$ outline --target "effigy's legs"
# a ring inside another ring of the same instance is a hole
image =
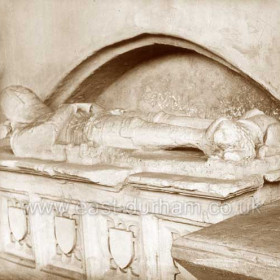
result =
[[[137,146],[146,147],[156,147],[164,149],[171,148],[181,147],[186,148],[188,147],[202,149],[203,151],[203,146],[205,134],[205,129],[197,129],[189,127],[182,127],[174,125],[165,124],[159,123],[146,123],[141,126],[134,129],[132,136],[132,140]]]
[[[114,116],[106,116],[89,123],[86,127],[86,133],[89,140],[101,145],[123,148],[134,149],[140,148],[159,149],[166,149],[180,147],[189,147],[201,149],[203,150],[206,129],[199,129],[159,123],[148,122],[136,117]]]

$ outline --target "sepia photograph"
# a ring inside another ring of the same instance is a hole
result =
[[[0,0],[0,280],[214,280],[280,280],[280,0]]]

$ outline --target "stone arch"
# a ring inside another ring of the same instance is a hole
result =
[[[254,81],[239,69],[225,59],[214,53],[206,48],[184,39],[172,36],[157,34],[143,34],[138,36],[119,42],[103,48],[88,57],[66,75],[59,83],[52,92],[46,102],[50,106],[54,108],[65,102],[84,102],[83,97],[91,88],[96,95],[100,94],[123,74],[143,61],[156,56],[171,53],[176,50],[187,51],[191,51],[209,58],[225,66],[249,79],[259,87],[266,91],[263,86]],[[90,78],[90,83],[88,82]]]

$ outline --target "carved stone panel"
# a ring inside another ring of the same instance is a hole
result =
[[[51,250],[49,250],[48,260],[42,269],[52,274],[54,273],[64,277],[76,279],[85,279],[85,272],[84,251],[81,221],[81,217],[76,212],[76,206],[62,202],[54,202],[45,200],[44,203],[47,203],[53,207],[51,226],[53,227],[53,231],[49,233],[46,240],[50,243]],[[59,205],[65,207],[65,209],[59,209]]]
[[[74,248],[76,244],[76,227],[75,220],[62,217],[55,217],[55,234],[57,243],[60,248],[65,255],[69,254]]]
[[[7,194],[2,196],[1,218],[2,224],[1,228],[2,234],[1,238],[2,246],[2,250],[1,257],[16,263],[31,267],[35,267],[35,261],[32,243],[31,229],[30,224],[28,204],[27,198],[21,195],[13,194]]]
[[[15,240],[19,242],[25,238],[27,231],[27,219],[25,210],[21,208],[13,207],[9,207],[8,210],[9,224],[11,232],[11,233],[15,239]]]
[[[55,216],[55,228],[56,254],[53,258],[54,264],[63,268],[70,270],[76,271],[81,273],[84,271],[83,254],[82,249],[83,251],[82,238],[80,228],[80,218],[78,215],[66,213],[63,213],[62,216]]]
[[[113,228],[109,230],[109,245],[111,254],[114,260],[118,266],[119,268],[123,269],[127,268],[130,264],[134,256],[134,247],[133,234],[131,231],[127,231]]]
[[[117,214],[113,214],[107,217],[108,231],[108,249],[110,253],[111,257],[110,262],[110,271],[106,275],[106,279],[109,279],[111,277],[118,277],[121,279],[139,279],[141,272],[141,264],[142,246],[141,242],[140,233],[139,221],[128,215]]]

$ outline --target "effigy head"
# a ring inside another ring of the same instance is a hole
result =
[[[0,95],[0,106],[2,112],[8,120],[12,123],[19,123],[28,124],[33,122],[41,116],[51,112],[51,109],[44,104],[36,95],[34,92],[29,89],[22,86],[9,86],[2,91]]]
[[[237,122],[229,120],[225,118],[220,118],[212,123],[208,129],[206,133],[206,137],[208,141],[208,146],[205,152],[208,155],[214,157],[222,158],[226,160],[230,160],[237,161],[245,159],[252,159],[256,157],[256,153],[255,146],[254,142],[249,132]]]

